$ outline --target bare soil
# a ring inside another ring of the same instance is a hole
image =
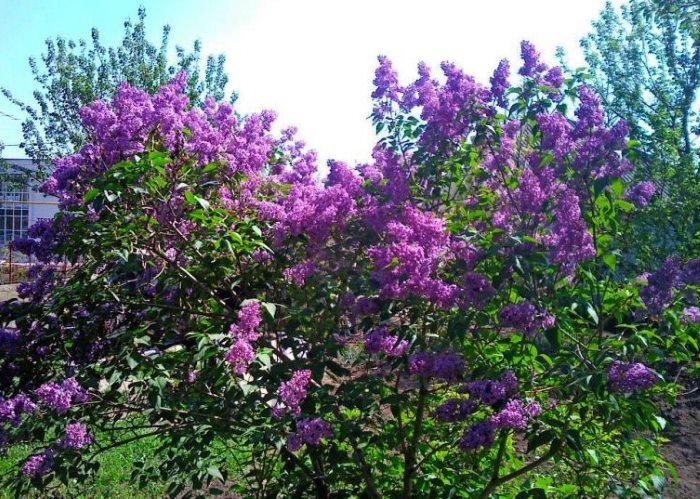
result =
[[[679,499],[695,499],[700,498],[700,383],[697,379],[685,384],[687,394],[680,397],[675,407],[667,409],[666,416],[670,423],[667,437],[671,440],[662,450],[663,455],[674,465],[678,474],[678,482],[670,483],[667,497]]]

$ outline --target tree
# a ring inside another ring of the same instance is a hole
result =
[[[581,42],[595,85],[611,115],[626,120],[630,127],[630,137],[640,143],[636,152],[637,180],[653,181],[659,193],[652,204],[654,216],[645,221],[651,225],[634,227],[630,240],[644,240],[650,253],[631,252],[633,258],[649,261],[661,261],[674,252],[692,252],[698,241],[698,219],[695,215],[700,207],[700,184],[698,174],[698,135],[700,131],[696,109],[700,87],[700,9],[697,2],[678,2],[667,0],[632,0],[618,10],[608,3],[597,21],[593,23],[594,31]]]
[[[204,69],[200,69],[201,43],[196,41],[191,51],[176,46],[177,61],[172,65],[168,59],[170,47],[170,26],[164,26],[159,47],[153,45],[146,35],[146,12],[143,7],[138,10],[138,19],[135,24],[128,20],[124,22],[124,35],[120,45],[105,48],[96,27],[92,29],[90,42],[69,40],[60,37],[46,40],[46,52],[38,59],[30,58],[29,65],[37,87],[34,93],[35,104],[23,102],[14,97],[10,89],[2,87],[2,93],[24,113],[25,118],[22,124],[23,150],[38,166],[37,177],[42,178],[50,171],[52,159],[78,151],[87,138],[79,113],[81,108],[97,100],[107,100],[113,97],[119,84],[125,82],[153,94],[180,70],[187,71],[188,77],[186,93],[194,105],[201,105],[208,96],[218,101],[224,100],[228,77],[224,70],[225,56],[207,56]]]
[[[0,305],[0,349],[0,441],[26,444],[32,454],[19,457],[15,473],[6,477],[19,497],[30,489],[81,483],[99,467],[94,457],[108,449],[147,436],[158,440],[155,466],[134,466],[133,475],[143,484],[158,478],[171,481],[168,493],[177,497],[187,483],[200,490],[218,481],[249,497],[545,497],[649,496],[661,488],[665,463],[655,450],[664,423],[654,402],[675,388],[662,377],[669,358],[684,363],[697,357],[699,261],[670,260],[643,280],[620,274],[617,262],[624,223],[643,214],[626,198],[627,128],[623,121],[608,127],[594,89],[544,64],[532,45],[524,43],[520,85],[510,85],[508,63],[501,62],[488,88],[446,62],[439,78],[421,64],[418,79],[403,87],[386,57],[376,70],[373,121],[379,136],[372,161],[353,170],[341,162],[330,162],[328,177],[318,182],[315,156],[288,130],[273,135],[270,111],[239,118],[226,102],[200,108],[188,105],[183,74],[153,95],[121,85],[112,101],[92,103],[82,114],[91,141],[80,153],[63,158],[41,189],[59,197],[63,210],[51,221],[41,221],[15,247],[37,257],[32,280],[18,289],[23,298]],[[56,271],[58,261],[72,264],[65,274]],[[639,205],[647,201],[642,191],[631,198]]]

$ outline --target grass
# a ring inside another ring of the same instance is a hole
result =
[[[130,477],[134,461],[154,462],[157,445],[153,437],[132,442],[123,446],[105,452],[96,458],[100,463],[100,469],[94,478],[87,483],[77,484],[59,489],[56,494],[50,497],[67,497],[79,499],[98,498],[123,499],[137,499],[162,497],[166,487],[166,483],[151,483],[141,490],[136,483],[131,483]],[[26,446],[19,445],[9,448],[6,456],[0,460],[0,476],[15,470],[18,462],[22,462],[28,455],[30,449]],[[0,499],[9,499],[13,497],[12,490],[0,490]],[[39,498],[47,496],[37,493],[31,497]]]

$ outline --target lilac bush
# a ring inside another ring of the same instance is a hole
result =
[[[61,211],[54,220],[36,227],[16,247],[35,255],[40,264],[18,300],[2,303],[0,433],[9,446],[22,441],[35,449],[11,479],[20,491],[94,474],[94,455],[137,438],[156,438],[159,469],[138,468],[133,472],[143,481],[166,477],[173,496],[186,484],[201,490],[215,480],[246,496],[478,497],[518,495],[605,495],[614,489],[644,496],[658,483],[666,464],[653,449],[662,424],[653,400],[675,389],[664,379],[662,359],[684,362],[697,353],[697,263],[671,260],[642,279],[628,278],[619,270],[621,225],[639,215],[651,189],[625,185],[622,176],[631,170],[624,122],[608,123],[598,97],[581,77],[544,64],[533,45],[523,42],[519,79],[502,60],[486,87],[451,63],[441,64],[442,78],[420,63],[416,80],[404,86],[387,58],[380,56],[374,82],[372,121],[379,138],[368,163],[352,166],[331,160],[324,178],[314,155],[290,128],[273,134],[274,112],[242,116],[229,105],[208,100],[202,108],[192,107],[184,93],[186,75],[181,74],[153,96],[123,84],[111,102],[97,101],[80,112],[91,138],[76,154],[56,159],[54,173],[41,188],[60,199]],[[73,265],[67,274],[51,273],[54,264],[65,259]]]

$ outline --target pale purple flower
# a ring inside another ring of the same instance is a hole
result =
[[[686,307],[683,311],[682,315],[681,320],[686,323],[691,323],[700,324],[700,309],[696,305],[691,307]]]

